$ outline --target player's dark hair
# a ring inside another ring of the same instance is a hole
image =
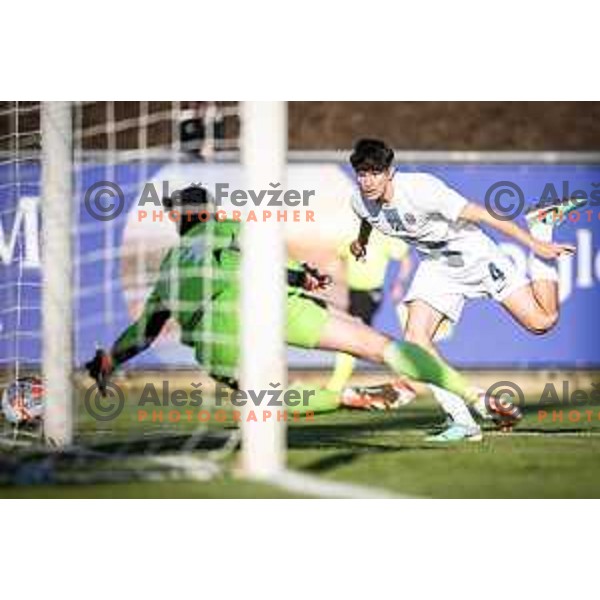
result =
[[[207,210],[211,200],[210,194],[204,187],[194,184],[183,189],[175,191],[171,196],[163,198],[163,205],[167,211],[191,211],[190,216],[182,214],[179,220],[179,234],[182,236],[197,224],[201,222],[205,222],[206,218],[202,219],[200,214],[203,210]]]
[[[350,157],[350,163],[355,171],[364,170],[368,171],[372,170],[381,171],[388,169],[391,166],[394,159],[394,150],[381,140],[364,138],[359,140],[355,145],[352,153]]]

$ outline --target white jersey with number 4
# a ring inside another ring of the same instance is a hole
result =
[[[468,202],[464,197],[436,177],[425,173],[398,173],[393,178],[393,198],[388,202],[365,199],[358,192],[352,196],[352,207],[355,213],[384,234],[402,239],[416,248],[422,258],[405,301],[421,299],[454,321],[459,319],[466,298],[489,296],[501,301],[516,289],[528,283],[523,276],[518,275],[510,258],[503,253],[494,241],[476,225],[460,219],[460,215]]]

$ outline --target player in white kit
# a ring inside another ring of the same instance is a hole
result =
[[[479,205],[469,201],[438,178],[429,174],[396,172],[393,167],[394,151],[381,140],[364,139],[357,143],[350,158],[357,179],[358,191],[351,199],[352,207],[361,220],[359,236],[351,245],[351,251],[357,259],[365,256],[368,249],[368,237],[373,227],[387,235],[400,238],[416,248],[420,257],[420,262],[405,300],[408,315],[404,339],[420,345],[437,355],[433,340],[445,319],[458,323],[466,299],[484,297],[494,298],[524,327],[533,333],[542,334],[550,330],[558,320],[559,310],[556,259],[575,250],[571,245],[552,243],[552,229],[557,224],[554,214],[561,210],[561,222],[566,214],[578,207],[575,201],[558,203],[527,214],[529,232],[512,222],[499,220]],[[442,442],[464,439],[481,440],[481,431],[461,398],[431,385],[435,397],[453,420],[447,430],[429,439]],[[489,225],[531,249],[529,261],[529,279],[519,275],[513,262],[481,228],[480,224]],[[474,407],[481,416],[487,415],[483,401]],[[516,422],[521,416],[516,409],[514,415]]]

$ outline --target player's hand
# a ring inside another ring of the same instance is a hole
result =
[[[564,255],[574,254],[576,250],[575,246],[568,244],[561,244],[541,241],[539,240],[535,240],[531,247],[532,251],[539,257],[547,260],[554,259]]]
[[[103,397],[107,395],[106,390],[108,379],[113,370],[112,357],[102,349],[98,349],[94,357],[84,365],[87,370],[89,375],[95,380],[98,386],[98,389]]]
[[[350,251],[356,260],[365,260],[367,251],[366,246],[362,244],[359,240],[354,240],[350,245]]]
[[[304,271],[303,288],[308,291],[316,291],[325,289],[331,285],[332,281],[331,277],[328,275],[320,273],[317,268],[307,263],[302,264]]]

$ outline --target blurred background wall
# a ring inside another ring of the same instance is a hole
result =
[[[333,150],[350,148],[358,135],[385,137],[396,149],[417,150],[549,150],[600,151],[600,102],[289,102],[289,147],[293,150]],[[92,132],[82,140],[82,150],[136,149],[140,140],[140,123],[144,123],[144,140],[148,148],[168,145],[182,132],[173,126],[173,119],[192,124],[195,116],[201,119],[207,110],[213,111],[217,139],[236,141],[239,128],[237,101],[214,102],[171,101],[159,102],[87,102],[83,104],[81,126]],[[16,138],[8,134],[18,129],[20,148],[35,147],[39,142],[39,102],[19,102],[19,124],[15,123],[14,102],[0,102],[0,150],[11,150]],[[108,122],[116,124],[114,128],[105,127]]]
[[[519,150],[524,151],[553,150],[591,151],[600,149],[600,102],[289,102],[289,148],[296,150],[346,149],[351,147],[358,131],[365,136],[384,137],[394,148],[410,150]]]

